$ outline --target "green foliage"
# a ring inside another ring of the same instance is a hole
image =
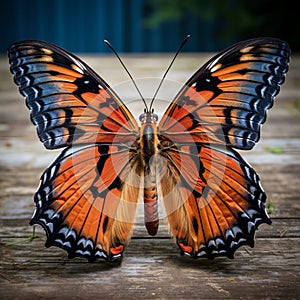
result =
[[[294,104],[293,102],[294,105],[295,110],[296,109],[300,109],[300,99],[298,99],[294,100]]]
[[[271,201],[267,203],[266,208],[268,214],[272,214],[275,210],[275,206],[274,205]]]
[[[151,5],[153,13],[146,19],[145,24],[149,27],[153,27],[158,25],[163,22],[179,20],[180,19],[187,19],[190,15],[203,20],[220,23],[219,30],[223,30],[229,33],[234,30],[236,32],[244,30],[244,28],[248,28],[253,22],[253,16],[243,1],[227,0],[219,1],[221,0],[212,0],[208,1],[198,0],[155,0],[151,1]],[[255,22],[259,25],[262,21],[256,18]]]
[[[223,39],[234,40],[260,36],[271,36],[283,39],[290,43],[291,48],[295,51],[300,50],[300,27],[298,23],[297,9],[292,8],[293,4],[288,1],[274,0],[200,0],[148,0],[148,6],[150,13],[145,22],[146,26],[153,27],[157,26],[163,22],[183,20],[188,23],[191,17],[201,20],[207,21],[215,27],[215,37]],[[204,26],[203,30],[206,30]]]
[[[265,150],[273,154],[282,154],[284,153],[284,149],[280,147],[276,146],[274,147],[264,147]]]
[[[5,246],[10,246],[20,244],[26,243],[30,242],[35,239],[38,238],[38,237],[35,232],[36,226],[33,226],[33,231],[31,235],[27,238],[20,241],[10,242],[11,243],[6,243]]]

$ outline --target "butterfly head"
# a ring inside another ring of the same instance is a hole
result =
[[[144,113],[141,114],[139,118],[139,119],[142,125],[143,124],[156,124],[156,123],[158,120],[158,115],[154,113],[154,110],[149,111],[145,109]]]

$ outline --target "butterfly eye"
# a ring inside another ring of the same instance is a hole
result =
[[[154,117],[155,121],[158,121],[158,115],[157,114],[153,114],[153,119]]]
[[[139,119],[142,123],[142,120],[146,117],[146,113],[141,114],[139,117]]]

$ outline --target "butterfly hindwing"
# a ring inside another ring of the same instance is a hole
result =
[[[12,45],[8,50],[11,70],[13,74],[15,82],[19,87],[21,93],[26,99],[26,103],[31,112],[31,120],[36,125],[38,134],[45,147],[50,149],[68,146],[74,144],[89,144],[99,142],[113,142],[134,141],[138,130],[138,126],[132,115],[116,94],[110,89],[107,83],[82,61],[74,55],[55,45],[40,41],[22,41]]]
[[[274,97],[278,94],[280,86],[284,81],[288,66],[290,51],[288,45],[283,41],[271,38],[259,38],[241,42],[223,51],[211,59],[190,78],[171,104],[164,115],[159,125],[161,134],[174,142],[195,142],[211,144],[225,144],[231,147],[241,149],[251,149],[259,139],[261,124],[266,120],[266,111],[273,105]]]
[[[232,257],[238,247],[245,244],[254,246],[254,232],[261,223],[270,223],[265,208],[266,195],[261,187],[259,177],[255,172],[242,158],[236,151],[224,148],[217,148],[197,145],[186,145],[172,150],[168,149],[163,153],[169,167],[162,178],[161,186],[164,202],[167,213],[171,231],[176,239],[181,251],[194,257],[207,257],[211,258],[222,255]]]
[[[35,195],[36,210],[30,224],[41,224],[47,233],[47,246],[55,245],[61,247],[67,251],[70,257],[83,256],[92,261],[98,258],[104,258],[110,260],[120,256],[129,239],[139,193],[139,183],[128,161],[129,155],[127,147],[123,146],[104,144],[97,144],[76,149],[72,147],[65,149],[41,177],[39,188]]]

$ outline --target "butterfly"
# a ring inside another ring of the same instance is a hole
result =
[[[108,84],[78,57],[51,43],[35,40],[27,40],[13,43],[8,50],[10,69],[30,111],[31,120],[36,127],[39,138],[47,149],[63,148],[60,154],[41,176],[39,186],[34,197],[36,208],[30,223],[42,225],[47,235],[46,246],[57,246],[66,250],[70,259],[77,256],[93,261],[99,258],[111,261],[121,259],[124,249],[130,241],[137,205],[140,198],[144,199],[145,224],[149,235],[155,235],[159,226],[158,201],[163,203],[171,233],[181,252],[194,258],[224,256],[233,258],[236,250],[243,245],[254,246],[254,236],[259,225],[263,223],[272,224],[265,209],[266,196],[256,172],[236,150],[251,150],[259,140],[261,125],[266,121],[266,112],[272,105],[288,70],[290,51],[288,44],[284,41],[273,38],[256,38],[240,42],[226,49],[210,59],[184,84],[159,120],[152,107],[153,102],[140,114],[138,122],[120,98]]]

